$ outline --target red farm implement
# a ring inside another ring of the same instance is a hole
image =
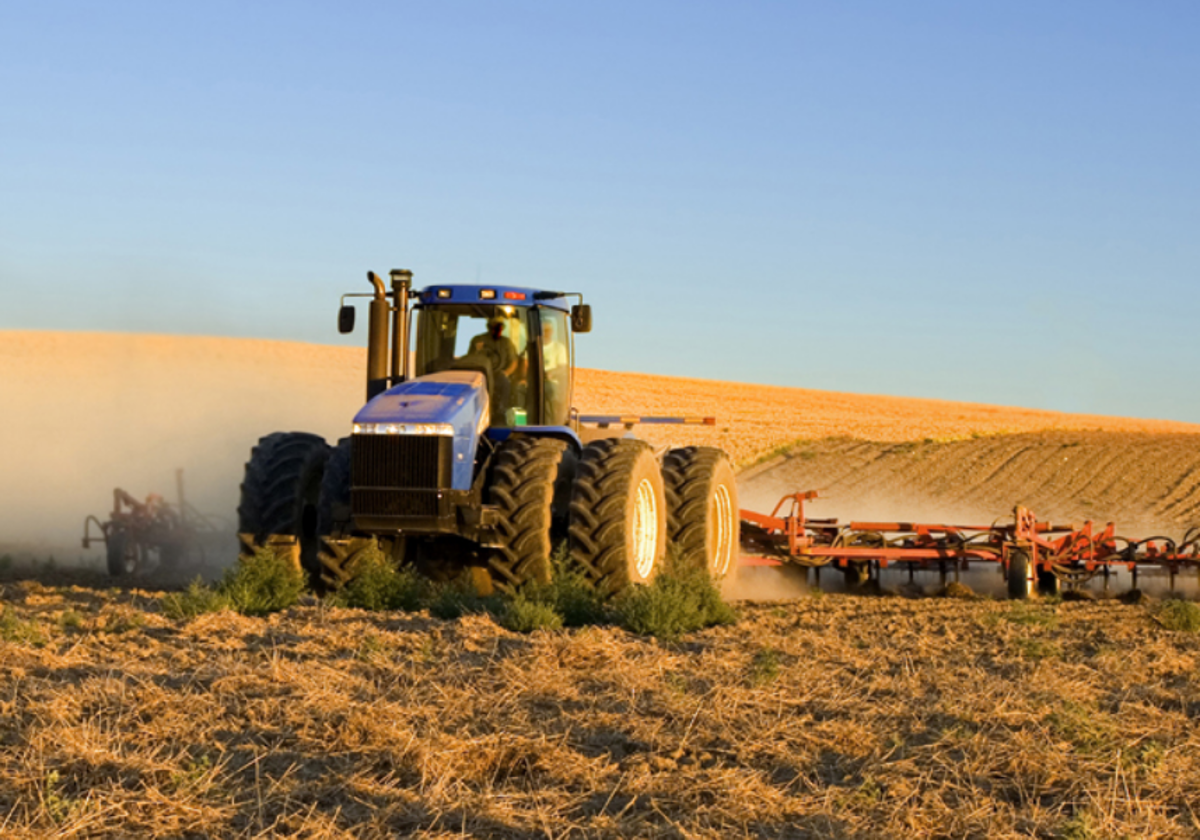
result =
[[[154,566],[161,570],[172,570],[187,565],[204,565],[208,560],[208,554],[219,551],[219,545],[226,542],[231,549],[234,543],[228,528],[222,528],[212,518],[202,514],[185,501],[183,489],[183,470],[176,470],[177,504],[168,504],[161,495],[151,494],[142,502],[118,487],[113,492],[113,509],[107,521],[102,522],[93,514],[85,518],[82,545],[86,550],[94,542],[105,543],[108,573],[116,578],[131,575]]]
[[[840,525],[837,519],[807,518],[804,503],[818,497],[815,491],[785,495],[769,516],[741,509],[742,565],[786,565],[816,569],[831,567],[841,570],[850,585],[861,584],[891,565],[899,565],[911,571],[932,569],[957,575],[975,563],[999,563],[1004,571],[1010,597],[1025,598],[1035,590],[1054,593],[1061,586],[1076,588],[1099,574],[1107,576],[1119,568],[1129,572],[1136,587],[1138,570],[1153,567],[1168,572],[1174,589],[1174,577],[1181,569],[1200,568],[1200,529],[1193,529],[1179,542],[1161,536],[1137,541],[1117,536],[1112,522],[1102,526],[1092,522],[1066,525],[1041,522],[1028,508],[1016,506],[1012,523],[987,525],[954,525],[905,522],[851,522]]]

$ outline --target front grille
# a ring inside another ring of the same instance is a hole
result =
[[[371,489],[353,489],[352,494],[352,508],[357,516],[407,517],[436,517],[438,512],[438,496],[436,491],[418,490]]]
[[[392,489],[435,489],[448,488],[451,482],[452,448],[453,439],[447,436],[367,435],[354,435],[352,441],[352,487],[357,490],[361,488]]]

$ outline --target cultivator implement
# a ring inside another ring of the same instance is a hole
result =
[[[228,538],[227,530],[186,502],[183,489],[183,470],[176,470],[177,504],[170,504],[157,494],[151,494],[144,500],[139,500],[121,488],[113,490],[113,508],[108,520],[103,522],[93,514],[85,517],[82,547],[87,549],[95,542],[105,543],[108,573],[117,578],[145,570],[148,565],[155,564],[162,570],[181,565],[185,561],[203,564],[207,559],[206,546],[211,549]]]
[[[818,497],[816,490],[784,496],[769,515],[741,509],[742,565],[786,565],[816,569],[831,567],[841,570],[850,585],[860,585],[891,565],[901,565],[910,571],[931,569],[957,576],[975,563],[998,563],[1003,569],[1010,597],[1025,598],[1035,590],[1046,592],[1077,588],[1096,576],[1123,569],[1131,575],[1135,588],[1139,570],[1153,567],[1168,572],[1174,589],[1174,576],[1184,569],[1200,569],[1200,528],[1192,528],[1179,543],[1165,536],[1133,541],[1117,535],[1113,522],[1102,526],[1092,522],[1065,525],[1039,521],[1031,510],[1017,505],[1011,524],[955,525],[902,522],[851,522],[840,525],[837,519],[807,518],[804,503]]]

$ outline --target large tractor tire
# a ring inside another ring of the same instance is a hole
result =
[[[686,564],[705,569],[716,579],[731,579],[737,574],[738,562],[740,521],[736,477],[728,456],[721,449],[710,447],[688,447],[669,451],[664,459],[662,468],[668,512],[668,538],[680,553],[680,560]]]
[[[621,438],[596,441],[586,446],[581,455],[571,497],[569,533],[572,557],[601,594],[611,595],[630,585],[648,583],[658,571],[666,551],[667,539],[667,509],[662,473],[649,445],[639,440]]]
[[[489,551],[487,563],[493,586],[499,591],[510,593],[529,582],[548,583],[552,577],[551,556],[553,551],[554,509],[556,487],[560,488],[566,442],[556,439],[513,436],[499,446],[492,460],[486,500],[498,509],[500,516],[497,528],[500,546]]]
[[[271,536],[293,537],[298,542],[301,567],[311,575],[317,573],[317,512],[321,482],[331,449],[322,438],[312,434],[293,432],[279,432],[261,438],[246,465],[238,510],[239,532],[256,545],[264,545]]]

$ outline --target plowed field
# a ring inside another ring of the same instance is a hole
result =
[[[1028,506],[1045,522],[1116,521],[1126,537],[1145,537],[1162,533],[1176,537],[1200,522],[1200,435],[1175,433],[1153,434],[1053,431],[940,442],[877,443],[839,438],[805,442],[742,478],[743,503],[764,508],[783,493],[814,489],[821,495],[811,508],[812,515],[875,521],[935,521],[987,525],[997,518],[1008,520],[1015,504]]]

